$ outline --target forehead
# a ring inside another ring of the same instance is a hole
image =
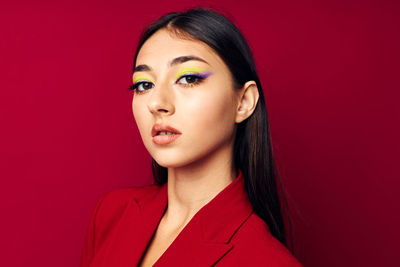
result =
[[[136,65],[145,64],[154,66],[165,65],[172,59],[181,56],[193,55],[201,58],[208,62],[211,66],[218,67],[225,67],[225,64],[216,52],[208,45],[198,40],[191,40],[180,38],[173,33],[165,29],[162,29],[153,34],[142,46],[137,56]]]

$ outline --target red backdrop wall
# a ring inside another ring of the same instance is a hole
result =
[[[90,214],[98,198],[104,193],[117,188],[151,183],[150,159],[143,146],[134,121],[130,104],[132,96],[126,89],[131,83],[132,59],[139,33],[146,24],[167,12],[198,4],[207,5],[229,13],[248,39],[253,51],[264,88],[270,118],[274,149],[283,181],[286,186],[293,219],[295,253],[305,266],[395,266],[397,262],[400,217],[398,212],[400,199],[398,162],[399,140],[399,78],[399,5],[393,1],[226,1],[213,2],[207,1],[94,1],[2,2],[0,9],[0,79],[1,83],[0,96],[0,159],[1,191],[0,250],[1,266],[77,266]]]

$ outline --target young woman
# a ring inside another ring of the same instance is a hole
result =
[[[285,234],[277,185],[266,109],[263,93],[250,50],[244,38],[236,27],[225,16],[210,10],[200,8],[167,14],[149,26],[143,33],[135,55],[132,87],[134,94],[132,105],[134,116],[142,139],[153,160],[153,172],[155,184],[143,187],[128,188],[110,192],[100,199],[92,215],[81,263],[83,267],[120,266],[301,266],[285,246]]]

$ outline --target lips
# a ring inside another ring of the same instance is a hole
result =
[[[151,136],[152,134],[152,139],[154,143],[159,145],[163,145],[171,143],[175,140],[180,137],[181,133],[176,129],[168,125],[164,124],[156,124],[152,127]]]
[[[152,127],[152,131],[151,133],[152,137],[159,135],[160,135],[161,132],[166,132],[168,135],[168,133],[177,134],[181,134],[178,130],[168,125],[164,124],[156,124]]]

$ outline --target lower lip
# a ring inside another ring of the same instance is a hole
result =
[[[176,139],[180,137],[181,134],[174,134],[172,135],[157,135],[152,138],[152,139],[155,144],[162,145],[169,144],[176,140]]]

